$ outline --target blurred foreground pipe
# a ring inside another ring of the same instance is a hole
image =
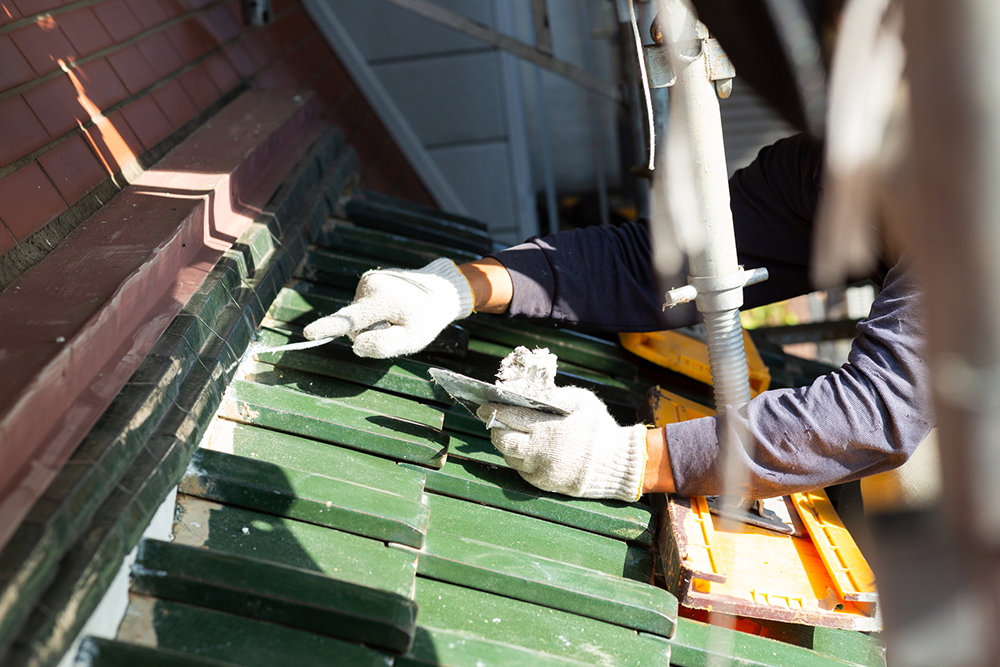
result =
[[[935,410],[940,433],[945,502],[936,519],[876,535],[880,564],[876,571],[883,594],[890,665],[1000,665],[1000,614],[1000,418],[1000,111],[1000,4],[994,0],[906,1],[904,5],[908,79],[911,87],[912,153],[915,175],[912,205],[912,242],[921,259],[928,327],[927,354],[935,389]],[[931,556],[910,561],[900,555],[932,546]],[[927,530],[938,531],[939,538],[928,544]],[[885,562],[889,553],[897,555],[897,562]]]

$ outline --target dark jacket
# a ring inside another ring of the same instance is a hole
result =
[[[804,388],[767,391],[730,415],[730,426],[748,434],[742,456],[746,485],[725,491],[751,497],[765,497],[821,487],[885,471],[903,463],[933,426],[929,376],[923,357],[923,327],[915,269],[905,256],[889,270],[882,264],[870,276],[884,283],[868,318],[860,324],[847,365]],[[647,223],[641,221],[616,227],[591,227],[531,240],[494,255],[509,270],[515,287],[509,315],[549,325],[604,331],[646,331],[693,324],[700,319],[692,304],[662,312],[664,286],[657,281],[651,262],[651,243]],[[811,292],[810,274],[815,213],[820,194],[822,145],[803,134],[764,148],[753,163],[730,178],[730,192],[739,261],[745,268],[768,267],[769,280],[745,289],[745,307],[750,308]],[[677,492],[686,495],[715,495],[723,492],[719,467],[719,420],[713,417],[669,425],[665,428]]]

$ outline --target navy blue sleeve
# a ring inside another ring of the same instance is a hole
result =
[[[529,319],[540,324],[604,331],[647,331],[688,325],[701,320],[693,305],[679,306],[664,314],[661,310],[664,289],[680,285],[658,285],[651,261],[651,244],[647,222],[639,221],[615,227],[605,226],[589,227],[535,239],[493,255],[510,271],[515,291],[508,315]],[[820,192],[822,144],[807,135],[797,135],[762,149],[753,163],[730,178],[730,195],[739,260],[747,269],[765,266],[770,272],[769,280],[746,289],[745,307],[750,308],[814,291],[809,278],[812,251],[813,221]]]
[[[916,268],[908,264],[905,254],[889,273],[867,319],[859,323],[848,362],[840,369],[820,378],[805,388],[768,390],[726,416],[726,426],[746,435],[740,461],[743,478],[740,488],[724,491],[746,497],[769,497],[831,485],[886,471],[903,464],[934,424],[929,373],[923,355],[924,330]],[[676,490],[681,495],[715,495],[723,492],[719,461],[718,417],[710,417],[668,425],[665,431]]]

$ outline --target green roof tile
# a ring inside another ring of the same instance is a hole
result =
[[[130,599],[129,607],[118,633],[118,639],[146,646],[178,651],[200,657],[230,662],[248,667],[274,667],[279,664],[300,667],[387,667],[393,664],[391,655],[353,642],[340,640],[327,635],[240,615],[133,593]]]
[[[363,643],[394,652],[404,653],[412,642],[417,606],[410,598],[379,589],[343,581],[309,571],[179,544],[145,539],[140,543],[132,570],[132,591],[163,598],[193,603],[218,610],[270,621],[312,632]]]
[[[426,470],[426,488],[433,492],[465,499],[575,527],[618,539],[633,541],[647,546],[652,544],[655,527],[655,513],[646,505],[610,500],[575,499],[560,494],[544,492],[528,484],[513,470],[466,461],[449,461],[441,470]]]
[[[222,553],[244,556],[322,573],[335,578],[388,591],[412,598],[417,558],[399,549],[390,549],[383,542],[312,524],[179,494],[177,504],[173,541],[178,544],[201,547]]]
[[[391,458],[437,467],[443,464],[447,451],[448,435],[428,426],[373,410],[353,407],[336,400],[309,395],[286,387],[270,386],[236,380],[231,386],[219,411],[220,416],[239,422],[263,426],[367,451]]]
[[[420,609],[417,629],[440,629],[483,640],[509,644],[555,657],[575,660],[586,664],[651,667],[670,664],[671,646],[666,641],[639,634],[629,629],[538,605],[432,580],[418,576],[415,597]]]
[[[417,547],[423,543],[427,519],[427,508],[419,499],[407,498],[377,486],[324,476],[321,471],[314,472],[279,466],[272,463],[199,448],[195,454],[179,487],[183,493],[334,528],[378,539],[392,541]],[[388,484],[393,477],[388,476],[384,479]]]
[[[670,637],[676,623],[677,599],[668,592],[652,585],[653,555],[601,536],[553,524],[537,519],[440,496],[430,496],[431,520],[425,545],[418,553],[418,570],[421,575],[582,615],[638,630]]]

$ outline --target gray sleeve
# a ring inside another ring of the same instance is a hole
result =
[[[861,322],[847,363],[840,369],[813,382],[809,387],[766,391],[738,410],[729,411],[724,421],[711,417],[666,426],[668,449],[677,492],[683,495],[715,495],[723,493],[719,462],[720,448],[717,433],[719,426],[748,434],[739,456],[744,475],[740,488],[724,491],[746,497],[768,497],[822,487],[878,473],[902,465],[934,424],[929,374],[923,354],[924,333],[917,276],[905,256],[889,273],[867,319]]]

